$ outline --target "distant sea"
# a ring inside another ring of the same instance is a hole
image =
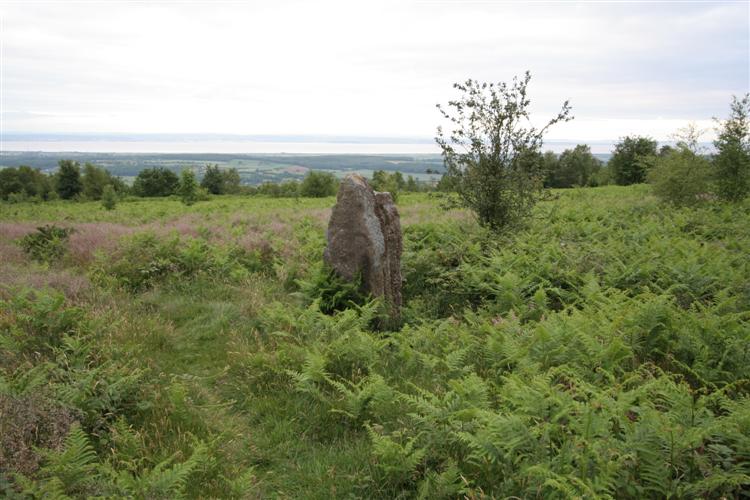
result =
[[[79,152],[114,153],[218,153],[239,154],[243,153],[292,154],[437,154],[441,152],[432,138],[420,137],[313,136],[274,136],[270,135],[256,136],[188,134],[156,134],[136,135],[114,134],[46,134],[4,133],[0,141],[0,151]],[[586,141],[547,141],[543,149],[558,152]],[[610,153],[612,142],[598,141],[590,144],[593,153]]]
[[[384,143],[351,143],[279,142],[222,141],[75,141],[4,141],[0,151],[76,152],[117,153],[215,153],[238,154],[246,153],[287,154],[437,154],[441,151],[433,144]]]

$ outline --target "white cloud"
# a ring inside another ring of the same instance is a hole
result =
[[[7,131],[50,132],[179,132],[285,134],[432,135],[439,118],[433,105],[450,99],[452,82],[467,79],[506,80],[528,68],[533,72],[531,95],[538,116],[551,115],[566,98],[571,100],[577,119],[554,130],[551,137],[581,140],[611,138],[640,131],[661,138],[688,120],[704,121],[726,114],[730,95],[749,91],[748,4],[744,2],[633,4],[468,2],[299,2],[132,3],[128,2],[34,3],[3,3],[0,10],[2,21],[2,128]]]

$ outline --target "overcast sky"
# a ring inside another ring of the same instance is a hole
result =
[[[321,2],[308,0],[255,2],[0,2],[2,54],[2,129],[6,132],[78,132],[285,134],[316,134],[432,137],[440,119],[434,104],[453,98],[452,83],[470,78],[504,82],[527,69],[533,72],[530,93],[538,123],[555,112],[569,98],[576,120],[551,130],[550,139],[606,140],[637,132],[662,139],[691,120],[708,127],[712,116],[726,117],[731,95],[747,92],[750,85],[749,2],[577,2],[419,1]]]

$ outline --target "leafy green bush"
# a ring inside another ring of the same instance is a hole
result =
[[[712,174],[709,160],[685,148],[680,148],[669,153],[665,156],[656,159],[654,165],[648,173],[648,180],[652,184],[655,194],[664,201],[679,206],[686,206],[695,205],[708,200],[712,195],[711,178]]]
[[[338,188],[338,181],[334,175],[330,173],[324,172],[309,171],[305,176],[299,186],[299,194],[304,197],[321,197],[334,196]]]
[[[460,205],[473,211],[481,224],[498,231],[518,224],[528,216],[541,195],[544,173],[540,150],[546,130],[557,122],[572,120],[567,100],[560,111],[541,130],[529,125],[527,86],[532,76],[527,71],[522,79],[515,78],[510,85],[505,83],[484,83],[469,79],[464,83],[455,83],[453,87],[461,92],[460,98],[448,102],[448,111],[437,105],[443,117],[454,129],[444,134],[442,127],[438,127],[436,141],[441,150],[448,175],[452,180]]]
[[[407,188],[407,183],[400,172],[395,172],[389,173],[383,170],[376,170],[373,174],[370,184],[375,191],[389,192],[396,204],[398,201],[399,192]],[[413,178],[410,175],[410,180],[412,181],[411,188],[412,189],[416,190]]]
[[[53,225],[38,226],[36,232],[28,234],[20,240],[20,244],[25,253],[35,260],[42,262],[51,262],[59,259],[66,253],[67,249],[66,244],[70,234],[74,231],[72,228],[64,228]]]
[[[133,193],[139,196],[148,197],[169,196],[175,193],[179,185],[179,179],[175,173],[168,169],[163,167],[157,167],[141,170],[134,181],[132,188]]]
[[[192,170],[186,169],[181,172],[179,185],[177,189],[177,193],[184,204],[189,206],[195,203],[198,197],[198,184],[196,180],[195,175]]]
[[[114,188],[110,185],[107,185],[103,188],[101,197],[103,209],[104,208],[107,210],[112,210],[116,207],[117,199]]]

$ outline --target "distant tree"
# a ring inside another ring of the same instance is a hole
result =
[[[387,172],[383,170],[377,170],[373,172],[372,180],[370,180],[370,184],[373,189],[377,191],[384,191],[389,177]]]
[[[110,177],[109,172],[101,168],[86,162],[83,169],[82,184],[82,191],[85,197],[92,200],[98,200],[102,198],[103,191],[105,186],[110,184]]]
[[[274,197],[282,197],[287,198],[292,197],[297,198],[300,194],[300,183],[294,180],[288,180],[278,183],[266,182],[257,187],[257,194],[259,194]]]
[[[396,171],[391,174],[391,176],[396,187],[399,191],[403,190],[406,186],[406,182],[401,172]]]
[[[603,162],[601,168],[596,172],[591,181],[591,186],[603,186],[612,184],[613,180],[611,170]]]
[[[45,200],[50,198],[53,193],[52,180],[50,176],[42,172],[38,169],[27,166],[19,166],[18,169],[19,178],[24,187],[24,189],[28,196],[33,197],[38,197]]]
[[[223,194],[224,190],[224,185],[225,179],[217,163],[214,165],[209,164],[206,165],[203,178],[200,183],[201,187],[205,188],[209,193],[218,195],[219,194]]]
[[[240,192],[241,178],[237,169],[235,168],[230,168],[222,171],[222,194],[236,194]]]
[[[420,191],[420,187],[419,185],[412,175],[409,175],[407,179],[406,184],[404,188],[405,191],[410,192],[416,192]]]
[[[181,172],[178,190],[178,194],[185,205],[191,205],[197,201],[199,186],[196,180],[194,172],[190,169],[186,169]]]
[[[257,194],[269,196],[274,197],[278,196],[279,187],[277,183],[269,182],[264,182],[258,186],[256,190]]]
[[[102,205],[106,210],[113,210],[116,206],[117,200],[117,196],[115,192],[114,188],[112,184],[106,184],[103,189],[101,197]]]
[[[457,191],[457,179],[446,172],[441,177],[438,181],[435,188],[437,192],[448,193],[453,193]]]
[[[556,188],[567,188],[575,186],[586,186],[594,184],[594,178],[601,168],[601,161],[592,155],[589,146],[585,145],[578,145],[573,149],[566,149],[556,161],[556,165],[550,176],[549,186]],[[545,165],[547,160],[545,157]]]
[[[0,169],[0,199],[8,199],[9,195],[14,194],[27,198],[37,197],[41,199],[48,199],[52,189],[49,176],[36,169],[26,166],[20,166],[16,168],[11,167]]]
[[[326,172],[318,172],[311,170],[305,176],[299,187],[299,194],[304,197],[325,197],[335,195],[338,187],[338,181],[334,175]]]
[[[163,167],[154,167],[156,168],[145,169],[139,172],[133,184],[132,191],[139,196],[148,197],[169,196],[174,194],[179,184],[179,179],[175,173]]]
[[[675,151],[675,148],[670,145],[663,145],[659,148],[658,155],[660,157],[665,157],[669,155],[671,153]]]
[[[391,193],[393,200],[397,203],[399,192],[407,187],[407,183],[400,172],[395,172],[389,173],[383,170],[378,170],[373,173],[373,177],[370,182],[371,187],[376,191],[382,191]]]
[[[734,95],[730,106],[730,115],[728,119],[722,122],[718,121],[717,132],[718,136],[714,143],[717,153],[713,161],[717,185],[717,192],[720,198],[727,201],[739,201],[745,198],[750,192],[750,94],[746,94],[741,100]]]
[[[107,185],[111,186],[116,194],[124,194],[128,192],[128,187],[123,180],[118,177],[113,175],[106,169],[94,165],[87,162],[84,166],[83,170],[82,183],[83,188],[82,192],[85,197],[92,200],[98,200],[102,198],[104,189]]]
[[[108,171],[107,172],[109,179],[108,184],[112,186],[115,192],[119,196],[127,195],[130,191],[130,187],[120,177],[113,175]]]
[[[707,129],[700,129],[695,122],[690,122],[685,127],[678,129],[675,133],[671,134],[671,138],[675,141],[677,147],[673,148],[669,146],[665,146],[670,148],[669,152],[681,149],[690,151],[696,154],[701,154],[705,153],[705,148],[700,145],[701,138],[707,131]],[[661,147],[659,154],[661,155],[665,148],[666,147]]]
[[[454,129],[446,135],[439,126],[436,141],[441,149],[448,176],[455,184],[459,204],[474,211],[482,225],[498,231],[520,223],[529,214],[542,193],[544,176],[541,149],[544,135],[550,126],[561,121],[571,120],[568,101],[563,104],[561,111],[539,130],[529,124],[529,100],[527,94],[527,86],[531,77],[527,71],[522,79],[514,78],[512,84],[481,83],[472,79],[453,86],[463,94],[458,100],[448,101],[449,112],[438,104],[438,108]]]
[[[9,195],[24,192],[24,187],[19,178],[18,171],[16,168],[12,168],[4,168],[0,170],[0,197],[5,200],[8,200]]]
[[[70,160],[59,160],[59,168],[56,177],[56,191],[61,199],[71,199],[82,192],[83,186],[81,180],[80,163]]]
[[[627,185],[641,183],[646,180],[646,175],[649,165],[652,164],[657,154],[657,142],[651,138],[635,136],[627,136],[620,141],[615,147],[613,155],[610,159],[608,165],[616,183],[620,185]]]
[[[546,151],[542,157],[542,168],[544,175],[544,187],[553,187],[555,171],[556,173],[558,166],[558,156],[552,151]]]

